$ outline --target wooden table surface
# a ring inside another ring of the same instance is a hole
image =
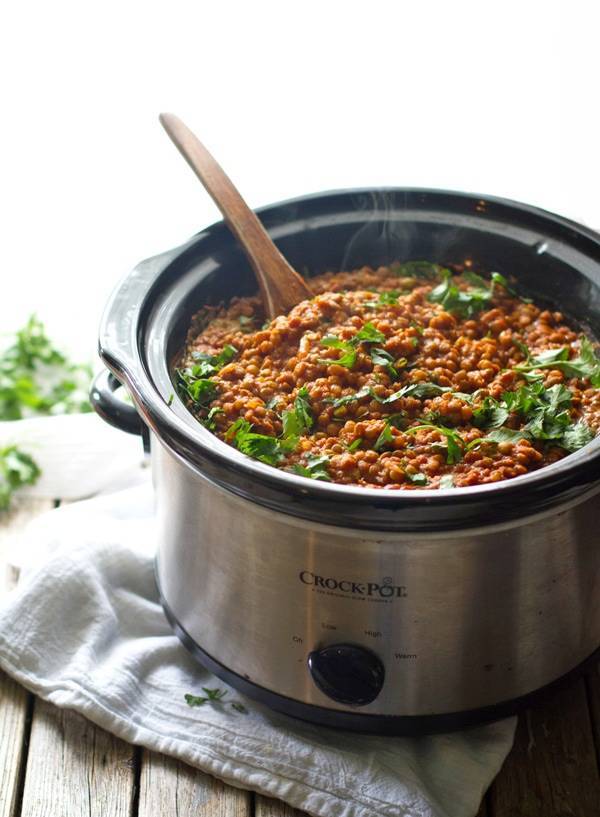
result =
[[[301,817],[301,813],[277,801],[227,786],[216,779],[173,759],[124,743],[73,712],[54,707],[31,694],[0,672],[0,817],[114,817]],[[600,667],[595,667],[586,677],[520,717],[514,748],[482,804],[478,817],[600,817]],[[21,501],[13,511],[0,517],[0,586],[7,588],[16,581],[5,561],[8,537],[35,515],[52,507],[51,501]]]

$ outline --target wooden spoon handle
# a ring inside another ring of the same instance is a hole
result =
[[[224,218],[244,250],[257,277],[266,313],[271,318],[287,312],[300,301],[311,298],[312,294],[305,282],[280,253],[255,214],[247,205],[225,172],[191,130],[173,113],[161,113],[159,119],[167,133],[202,183],[220,210]]]

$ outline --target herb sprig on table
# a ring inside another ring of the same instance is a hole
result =
[[[33,314],[22,329],[17,332],[13,343],[0,354],[0,420],[15,420],[30,416],[87,412],[91,411],[88,395],[92,372],[89,366],[72,363],[49,339],[41,321]]]
[[[0,511],[8,510],[13,492],[22,486],[34,484],[39,477],[41,472],[38,466],[31,456],[20,450],[15,444],[0,449]]]
[[[23,328],[16,332],[14,339],[0,354],[0,421],[12,421],[38,416],[91,412],[88,396],[92,373],[90,366],[72,363],[50,340],[42,322],[33,314]],[[0,511],[8,509],[13,492],[22,486],[34,484],[41,474],[39,467],[31,455],[21,449],[18,443],[0,449]]]
[[[227,690],[216,688],[212,689],[210,688],[202,687],[202,690],[205,694],[201,696],[190,694],[185,694],[184,698],[189,707],[199,707],[208,704],[215,704],[223,706],[228,705],[236,711],[243,714],[249,713],[245,706],[238,701],[224,701],[227,694]]]

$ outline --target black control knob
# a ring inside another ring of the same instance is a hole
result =
[[[308,666],[313,679],[319,689],[330,698],[340,703],[361,706],[374,701],[383,687],[385,676],[385,668],[380,658],[367,648],[351,644],[335,644],[311,652],[308,657]]]

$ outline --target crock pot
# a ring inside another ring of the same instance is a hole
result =
[[[308,480],[254,461],[216,438],[193,418],[177,396],[172,373],[193,313],[204,304],[216,304],[257,291],[253,273],[227,227],[221,222],[200,232],[184,245],[141,263],[120,283],[108,301],[100,329],[99,350],[108,370],[98,377],[91,394],[95,407],[108,421],[149,438],[157,509],[157,582],[166,615],[182,641],[205,666],[238,690],[276,709],[326,725],[387,734],[421,733],[470,725],[514,712],[597,656],[600,643],[600,552],[596,528],[600,482],[600,438],[551,466],[505,482],[458,489],[394,492]],[[534,207],[486,196],[420,189],[376,189],[322,193],[260,209],[259,216],[288,261],[305,275],[412,259],[449,263],[465,262],[515,276],[522,290],[560,309],[596,335],[600,329],[600,236],[587,228]],[[112,394],[120,382],[127,387],[135,407],[125,405]]]

